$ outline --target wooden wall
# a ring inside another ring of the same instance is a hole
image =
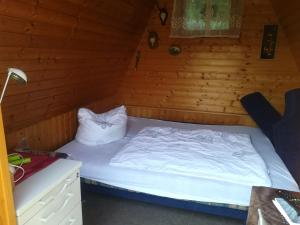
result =
[[[299,24],[300,18],[300,1],[298,0],[290,0],[286,1],[278,0],[272,0],[273,6],[278,15],[280,23],[281,23],[287,35],[291,49],[291,50],[300,69],[300,22]]]
[[[278,19],[269,0],[245,0],[245,8],[240,39],[220,38],[179,39],[169,38],[170,28],[170,18],[165,26],[161,25],[158,16],[158,9],[154,9],[147,28],[137,49],[141,51],[141,59],[138,69],[134,71],[135,55],[133,58],[120,88],[118,97],[119,101],[127,105],[129,112],[133,115],[165,119],[215,124],[240,124],[253,125],[253,123],[241,106],[239,100],[243,95],[255,91],[261,91],[274,105],[278,110],[283,111],[284,105],[284,94],[288,89],[299,87],[300,83],[299,72],[289,46],[284,30],[280,26],[275,59],[271,60],[263,60],[259,58],[260,54],[262,35],[264,25],[278,23]],[[147,41],[148,31],[157,31],[160,39],[160,47],[153,50],[148,48]],[[172,44],[179,44],[182,48],[182,54],[178,56],[169,56],[168,47]],[[167,5],[170,17],[172,13],[172,0],[168,0]]]
[[[102,98],[114,95],[120,79],[126,71],[131,57],[137,45],[144,30],[148,17],[153,5],[153,1],[143,0],[120,0],[112,1],[92,0],[88,1],[80,0],[1,0],[0,5],[0,81],[2,85],[6,76],[8,67],[15,67],[23,69],[27,73],[29,81],[26,86],[19,85],[12,81],[9,85],[2,107],[6,133],[10,133],[17,130],[71,110],[79,106],[87,104]]]
[[[69,111],[50,118],[39,122],[30,126],[11,132],[6,134],[7,146],[8,150],[10,151],[16,148],[24,147],[28,146],[31,150],[46,151],[52,151],[60,147],[70,141],[73,140],[76,133],[78,124],[77,117],[78,109],[73,109]],[[103,112],[108,110],[116,106],[116,102],[115,95],[92,103],[84,106],[96,112]]]
[[[15,1],[5,0],[0,2],[0,83],[2,87],[6,76],[8,67],[19,67],[27,73],[29,81],[26,86],[18,84],[14,81],[10,81],[2,106],[6,134],[9,149],[15,146],[23,136],[29,139],[28,141],[31,146],[42,150],[48,150],[66,143],[74,134],[76,108],[106,98],[114,96],[121,78],[126,72],[129,63],[143,32],[153,5],[153,1],[143,0],[130,0],[104,1],[92,0],[88,1],[80,0],[13,0]]]

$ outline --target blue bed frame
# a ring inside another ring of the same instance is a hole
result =
[[[95,192],[100,193],[105,195],[109,195],[123,198],[127,199],[140,201],[148,203],[156,204],[175,208],[184,209],[197,212],[207,213],[213,215],[222,216],[241,220],[245,222],[247,218],[248,210],[235,209],[221,206],[209,205],[194,201],[187,201],[158,196],[137,192],[105,185],[102,185],[97,182],[97,184],[89,184],[85,182],[81,181],[81,186],[83,190]]]

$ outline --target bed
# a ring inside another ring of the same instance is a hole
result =
[[[298,185],[280,158],[276,153],[272,144],[268,138],[262,133],[260,129],[241,126],[232,126],[204,125],[163,121],[159,120],[134,117],[128,117],[128,126],[126,136],[120,140],[107,144],[92,146],[87,146],[79,143],[74,140],[59,149],[58,152],[63,152],[68,154],[70,159],[78,160],[82,162],[81,174],[83,187],[87,189],[129,198],[171,206],[204,212],[241,219],[245,219],[247,214],[247,207],[249,204],[252,185],[245,185],[223,181],[212,180],[208,178],[202,179],[184,175],[164,173],[111,166],[110,161],[137,133],[146,127],[167,127],[190,130],[201,129],[206,129],[234,133],[250,134],[252,144],[265,163],[267,167],[272,187],[294,191],[299,191]]]

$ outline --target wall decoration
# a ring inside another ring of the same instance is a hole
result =
[[[159,45],[159,38],[157,32],[153,31],[150,31],[148,37],[148,44],[151,49],[154,49],[158,47]]]
[[[139,49],[136,54],[136,59],[135,66],[135,70],[137,70],[139,62],[140,62],[141,56],[141,52]]]
[[[166,6],[165,6],[161,8],[159,6],[158,1],[157,4],[156,4],[159,11],[159,17],[162,25],[165,25],[168,17],[168,12]]]
[[[261,58],[264,59],[273,59],[275,55],[276,41],[277,39],[278,25],[265,25],[264,27],[264,31],[262,43],[261,52]]]
[[[178,45],[171,45],[169,48],[169,52],[171,55],[176,56],[180,54],[181,52],[182,51],[180,46]]]
[[[168,17],[168,13],[166,8],[160,8],[159,11],[160,11],[159,14],[160,20],[162,25],[165,25]]]

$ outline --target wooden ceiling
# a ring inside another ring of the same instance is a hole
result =
[[[148,19],[148,15],[153,7],[153,1],[145,0],[120,0],[116,1],[92,0],[87,1],[83,0],[16,0],[12,1],[1,1],[0,6],[0,81],[2,85],[7,75],[7,67],[16,67],[25,71],[30,79],[25,87],[13,81],[10,82],[2,105],[6,132],[10,132],[67,111],[77,107],[114,94],[117,90],[119,81],[126,71],[129,61],[135,50]]]

